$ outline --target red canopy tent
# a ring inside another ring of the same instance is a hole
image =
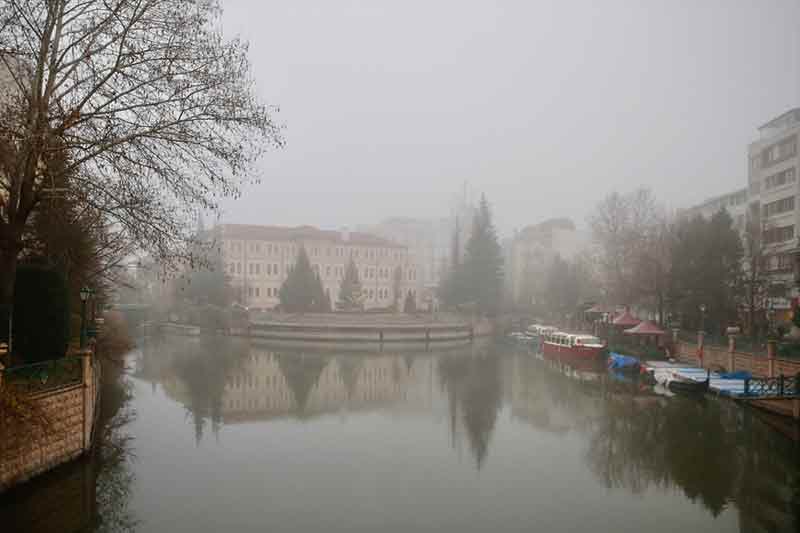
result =
[[[631,328],[624,330],[624,334],[628,335],[639,336],[640,340],[640,343],[645,345],[649,344],[651,338],[654,340],[656,345],[661,346],[661,337],[667,333],[662,330],[656,325],[649,321],[646,320],[641,322],[637,325]]]
[[[613,306],[609,306],[599,303],[597,303],[590,308],[585,311],[585,313],[604,314],[610,314],[614,312]]]
[[[635,317],[626,309],[626,310],[614,319],[612,323],[613,325],[628,328],[638,325],[641,321]]]
[[[657,336],[666,334],[666,332],[658,327],[658,326],[647,320],[638,323],[638,325],[624,331],[625,334],[632,335],[650,335]]]

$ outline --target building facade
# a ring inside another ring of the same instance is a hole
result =
[[[709,220],[716,213],[723,209],[727,210],[733,221],[733,226],[741,234],[745,233],[748,213],[748,188],[741,188],[723,195],[717,196],[704,201],[700,204],[684,210],[682,212],[685,216],[692,217],[699,215]]]
[[[236,300],[244,306],[260,309],[272,309],[280,303],[279,292],[281,286],[296,263],[299,251],[304,247],[311,263],[332,303],[336,302],[348,262],[352,258],[358,270],[365,308],[387,308],[393,306],[397,298],[401,304],[408,293],[418,302],[418,268],[409,255],[407,247],[371,234],[360,232],[322,230],[311,226],[288,227],[230,224],[222,224],[218,228],[224,268],[236,293]]]
[[[590,242],[589,236],[585,233],[577,230],[573,222],[566,218],[553,218],[535,225],[528,226],[517,232],[505,245],[505,277],[506,289],[512,302],[517,305],[530,305],[536,303],[536,295],[542,291],[548,271],[557,255],[565,260],[572,260],[581,252],[588,249]]]
[[[788,316],[788,311],[791,307],[791,299],[797,296],[795,277],[795,266],[800,250],[798,246],[798,228],[800,224],[800,206],[797,199],[800,189],[798,185],[798,174],[800,167],[800,155],[797,150],[800,139],[800,108],[795,108],[771,120],[759,128],[759,138],[748,146],[748,168],[749,216],[756,218],[756,225],[762,232],[762,241],[765,252],[764,266],[770,275],[769,302],[779,314]]]

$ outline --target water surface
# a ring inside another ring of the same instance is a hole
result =
[[[100,459],[68,466],[7,496],[0,505],[0,519],[22,531],[128,530],[133,531],[453,531],[594,531],[796,531],[800,514],[800,474],[797,445],[751,413],[725,401],[664,398],[636,386],[613,381],[601,372],[572,372],[502,346],[481,344],[455,349],[411,352],[352,350],[326,353],[306,348],[252,344],[242,340],[167,338],[146,340],[130,357],[129,400],[112,402],[113,426]],[[59,505],[38,505],[47,498]]]

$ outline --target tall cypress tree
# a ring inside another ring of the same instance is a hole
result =
[[[463,263],[463,291],[466,297],[466,301],[474,303],[478,309],[484,312],[495,312],[499,307],[502,294],[503,272],[503,261],[502,252],[492,220],[490,207],[485,195],[481,195],[480,207],[474,217],[472,233],[466,247],[466,256]]]
[[[319,280],[312,268],[305,248],[301,246],[296,263],[279,290],[279,296],[282,308],[289,312],[306,312],[318,310],[319,294],[318,284]]]
[[[362,289],[357,269],[355,264],[351,257],[348,263],[345,272],[345,276],[341,283],[338,300],[338,306],[343,309],[348,310],[359,309],[363,306],[362,297]]]

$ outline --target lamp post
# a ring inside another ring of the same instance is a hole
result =
[[[701,325],[700,330],[705,333],[705,314],[707,310],[707,308],[705,304],[700,304],[699,309],[701,313]]]
[[[86,345],[87,338],[86,321],[86,303],[91,293],[90,289],[85,286],[81,288],[79,293],[81,301],[81,315],[80,338],[80,342],[79,346],[81,350],[85,349]]]
[[[767,305],[768,332],[768,338],[773,337],[774,335],[774,318],[775,312],[773,300],[768,298]]]

